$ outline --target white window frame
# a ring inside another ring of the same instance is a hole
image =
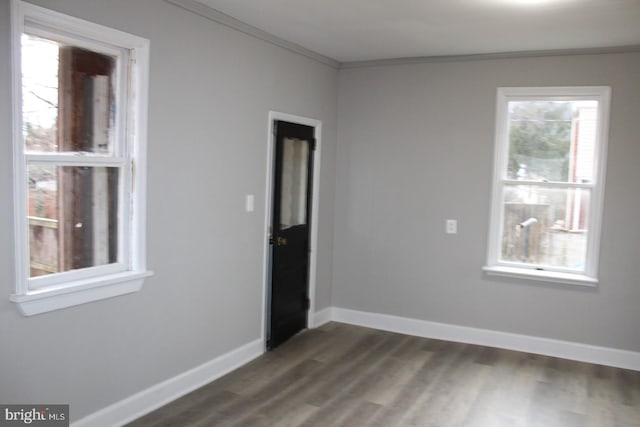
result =
[[[518,278],[587,286],[596,286],[598,282],[598,264],[604,195],[606,157],[609,128],[609,119],[611,88],[606,86],[577,86],[575,87],[502,87],[497,90],[494,163],[492,197],[487,264],[483,269],[489,274]],[[594,178],[592,183],[564,183],[529,181],[516,181],[520,184],[527,184],[551,188],[587,188],[591,191],[585,268],[581,270],[573,270],[566,268],[553,268],[545,265],[543,270],[535,265],[513,262],[505,262],[499,260],[503,227],[503,189],[506,184],[515,183],[506,176],[509,146],[508,103],[512,101],[527,101],[530,100],[576,101],[581,100],[598,100],[598,127],[596,135],[596,149],[594,155]]]
[[[15,291],[10,297],[24,315],[33,315],[138,291],[142,286],[144,279],[152,274],[146,267],[146,149],[149,54],[149,40],[17,0],[12,0],[13,121],[14,175],[14,207]],[[103,155],[90,153],[27,153],[24,146],[22,115],[22,86],[21,37],[25,31],[31,34],[82,47],[117,58],[115,93],[118,110],[116,114],[112,153]],[[54,166],[118,167],[118,257],[115,263],[29,278],[29,243],[27,165],[31,163]]]

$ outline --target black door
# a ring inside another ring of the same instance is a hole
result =
[[[310,240],[310,224],[313,153],[315,146],[314,127],[275,120],[275,155],[273,205],[270,242],[271,246],[271,277],[267,349],[274,348],[307,326],[307,313],[309,308],[308,275]]]

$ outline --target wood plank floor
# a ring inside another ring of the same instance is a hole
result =
[[[505,427],[509,426],[572,427],[640,426],[640,372],[619,369],[518,352],[409,336],[336,323],[330,323],[318,329],[304,331],[283,345],[235,371],[133,422],[129,426],[170,426],[193,427],[216,426],[378,426],[382,427],[401,426],[439,427],[452,426]]]

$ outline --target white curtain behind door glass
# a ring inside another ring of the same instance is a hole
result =
[[[281,229],[285,229],[294,226],[306,223],[307,187],[307,177],[309,141],[292,138],[284,138],[283,144],[282,161],[281,204],[280,217]]]

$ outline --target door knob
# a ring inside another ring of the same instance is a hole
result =
[[[276,245],[278,246],[282,246],[287,245],[287,239],[283,237],[278,236],[276,240]]]

